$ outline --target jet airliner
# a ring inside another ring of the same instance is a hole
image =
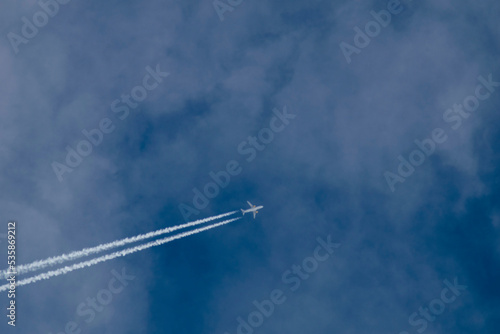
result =
[[[252,205],[248,200],[247,202],[251,208],[246,210],[241,209],[243,216],[246,213],[253,212],[253,218],[255,219],[257,211],[258,210],[263,208],[263,206],[258,206]]]

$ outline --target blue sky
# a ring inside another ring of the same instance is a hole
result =
[[[491,93],[453,129],[443,114],[474,94],[483,77],[500,83],[498,1],[401,0],[401,10],[348,62],[340,46],[343,42],[355,47],[355,26],[363,30],[373,18],[371,11],[387,10],[389,1],[317,1],[261,2],[245,0],[219,17],[211,1],[72,1],[58,5],[58,10],[33,37],[13,47],[11,32],[22,38],[23,16],[33,23],[33,16],[42,10],[37,1],[20,0],[1,3],[0,81],[0,180],[1,184],[0,209],[6,234],[8,220],[17,220],[17,262],[24,263],[186,222],[178,205],[193,205],[193,188],[202,189],[211,179],[208,173],[222,171],[234,159],[243,170],[189,221],[243,208],[247,200],[265,206],[254,221],[249,216],[225,226],[52,279],[17,288],[17,327],[8,326],[5,315],[0,323],[0,332],[63,333],[68,322],[75,321],[81,333],[237,333],[238,317],[245,319],[256,310],[253,300],[269,299],[272,291],[281,290],[287,298],[253,333],[452,333],[498,333],[500,326],[500,210],[499,199],[500,131],[500,88],[480,88],[482,93]],[[103,119],[109,119],[114,127],[81,163],[59,181],[52,162],[65,163],[67,145],[74,149],[85,138],[81,131],[97,128]],[[437,127],[447,136],[414,172],[391,190],[384,173],[398,173],[399,155],[408,160],[418,141],[430,138]],[[319,238],[328,239],[341,245],[293,292],[282,277],[285,272],[314,254]],[[134,278],[89,322],[77,314],[78,306],[99,293],[122,268]],[[142,84],[148,67],[169,73],[122,121],[111,108],[113,102]],[[269,126],[276,112],[285,110],[295,116],[251,162],[237,150],[240,144]],[[428,307],[454,279],[468,287],[426,326],[410,324],[409,318],[422,307]],[[3,310],[9,301],[5,294],[0,298]]]

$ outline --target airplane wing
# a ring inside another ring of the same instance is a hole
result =
[[[253,217],[255,220],[256,215],[256,211],[254,211],[253,213]]]
[[[252,209],[253,206],[248,200],[247,202]]]

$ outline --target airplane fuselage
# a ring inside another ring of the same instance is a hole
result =
[[[263,208],[263,206],[258,206],[252,205],[248,200],[247,202],[250,207],[251,208],[246,210],[242,209],[241,210],[243,215],[245,215],[245,213],[253,213],[253,217],[255,220],[256,215],[258,212],[258,210]]]
[[[246,210],[242,210],[243,213],[257,212],[259,210],[263,208],[263,206],[256,206],[258,207],[254,207]]]

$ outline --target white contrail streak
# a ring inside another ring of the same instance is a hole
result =
[[[188,223],[162,229],[144,234],[126,238],[97,246],[76,251],[70,253],[48,258],[44,260],[40,260],[24,265],[17,265],[16,270],[18,275],[56,265],[69,261],[75,260],[82,257],[102,252],[111,249],[154,237],[181,229],[194,226],[211,221],[235,214],[238,211],[234,211],[194,221]],[[7,269],[0,272],[0,279],[4,279],[10,276]]]
[[[181,233],[173,236],[167,237],[129,248],[109,254],[105,255],[86,261],[71,265],[55,270],[44,273],[28,278],[16,282],[16,286],[22,286],[53,277],[63,275],[75,270],[87,267],[119,257],[123,256],[156,246],[159,246],[177,239],[183,238],[195,234],[230,223],[237,220],[242,219],[239,217],[217,223],[204,227]],[[0,292],[5,291],[9,289],[9,284],[0,286]]]

